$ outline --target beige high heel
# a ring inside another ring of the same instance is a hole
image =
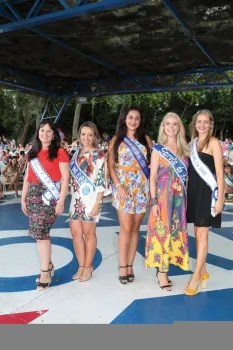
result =
[[[93,265],[92,265],[88,267],[84,266],[84,268],[89,269],[90,269],[90,271],[89,275],[85,277],[86,276],[82,276],[79,278],[79,282],[85,282],[89,280],[92,276],[93,269]]]
[[[80,276],[78,276],[78,270],[75,275],[72,276],[72,280],[78,280],[82,277]],[[79,268],[83,268],[86,266],[79,266]]]

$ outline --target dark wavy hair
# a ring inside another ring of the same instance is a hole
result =
[[[140,124],[134,136],[138,141],[146,147],[147,151],[147,158],[148,164],[150,161],[150,151],[146,137],[144,125],[144,119],[141,110],[138,106],[130,106],[118,119],[117,123],[116,132],[115,137],[116,135],[116,140],[114,144],[113,150],[114,160],[116,162],[118,162],[118,150],[120,145],[124,138],[127,134],[127,127],[125,122],[126,118],[130,111],[137,111],[140,113],[141,119]]]
[[[39,130],[45,125],[49,125],[49,127],[53,130],[54,134],[54,136],[49,147],[48,153],[48,157],[50,161],[51,161],[56,158],[57,158],[57,154],[59,149],[61,146],[61,141],[59,133],[57,129],[57,127],[53,122],[44,120],[40,123],[36,132],[34,138],[31,149],[29,151],[27,155],[28,159],[28,161],[33,160],[31,159],[36,158],[39,152],[42,148],[42,144],[39,138]]]

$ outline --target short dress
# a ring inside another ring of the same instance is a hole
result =
[[[169,265],[172,264],[181,268],[182,270],[189,271],[189,261],[188,238],[186,215],[186,195],[184,187],[180,179],[171,165],[167,160],[160,156],[159,160],[158,177],[156,189],[156,196],[160,210],[161,216],[159,217],[154,216],[151,208],[149,216],[146,241],[145,258],[145,264],[146,268],[152,268],[159,267],[160,271],[167,272],[169,271]],[[188,158],[184,157],[182,160],[186,167],[188,166]]]
[[[42,194],[46,191],[46,187],[41,183],[39,179],[33,171],[29,163],[28,168],[28,178],[29,186],[26,199],[27,209],[29,216],[29,236],[37,240],[50,240],[50,230],[52,226],[56,219],[55,210],[56,202],[53,198],[50,202],[50,205],[45,204],[42,199]],[[48,150],[42,150],[38,153],[38,157],[42,166],[48,174],[49,174],[53,181],[58,182],[61,178],[61,174],[59,168],[59,163],[64,162],[69,163],[69,158],[67,152],[63,148],[59,148],[57,157],[52,162],[48,158]]]
[[[188,175],[188,192],[187,215],[187,223],[193,223],[197,227],[206,227],[221,228],[221,213],[215,217],[211,216],[211,198],[212,192],[209,186],[205,182],[198,174],[194,168],[190,159]],[[212,155],[202,152],[197,153],[204,164],[205,163],[213,174],[215,175],[215,168],[214,159]]]
[[[113,183],[112,188],[112,204],[116,209],[126,213],[132,214],[136,214],[145,213],[149,204],[150,200],[149,189],[149,182],[143,172],[136,159],[130,150],[124,142],[122,142],[119,147],[118,154],[118,164],[115,165],[116,172],[120,183],[124,185],[128,195],[128,198],[125,200],[120,199],[116,186]],[[146,147],[134,139],[131,139],[141,151],[146,159],[147,156],[147,151]]]
[[[105,176],[104,169],[105,159],[105,155],[103,151],[96,149],[94,149],[81,154],[77,156],[77,163],[80,168],[87,176],[96,187],[96,191],[91,195],[85,197],[87,198],[81,198],[80,187],[72,175],[71,178],[71,200],[69,212],[69,218],[72,220],[76,220],[86,222],[92,222],[99,223],[100,214],[96,216],[89,215],[96,201],[96,198],[99,192],[104,192],[106,187],[105,184]]]

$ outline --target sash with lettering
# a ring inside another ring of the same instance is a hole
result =
[[[187,196],[187,188],[186,190],[187,182],[187,168],[183,161],[177,157],[174,153],[165,146],[160,144],[155,144],[152,149],[155,149],[160,155],[161,156],[170,163],[173,168],[180,179],[183,185],[184,191],[185,189],[185,193]]]
[[[57,202],[58,202],[60,195],[60,191],[61,183],[60,181],[56,182],[54,182],[42,166],[38,158],[35,158],[30,161],[30,165],[32,168],[34,172],[43,185],[45,186],[47,190],[42,194],[42,198],[43,202],[47,205],[50,205],[50,201],[53,199]]]
[[[72,175],[80,187],[80,194],[83,204],[87,204],[87,202],[90,206],[90,202],[91,202],[95,203],[97,194],[96,191],[96,186],[80,168],[77,163],[77,157],[79,153],[80,149],[79,148],[73,156],[70,163],[70,171]]]
[[[229,187],[233,187],[233,183],[225,174],[224,178],[225,182]]]
[[[150,173],[145,157],[140,149],[133,140],[126,136],[123,141],[125,141],[124,142],[130,150],[133,155],[136,159],[143,172],[147,179],[149,179],[150,175]]]
[[[211,205],[211,215],[214,216],[214,207],[217,200],[218,192],[218,188],[216,180],[213,174],[207,165],[203,163],[199,156],[197,151],[197,147],[196,142],[197,144],[197,138],[195,138],[191,146],[191,154],[190,158],[193,166],[195,170],[198,174],[205,182],[210,188],[212,192]]]

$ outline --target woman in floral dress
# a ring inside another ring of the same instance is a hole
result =
[[[149,148],[153,146],[151,139],[145,135],[142,117],[138,107],[130,107],[125,114],[120,117],[118,121],[116,133],[109,147],[109,152],[108,163],[110,175],[113,182],[112,191],[113,189],[113,205],[117,210],[120,223],[119,246],[119,254],[120,268],[119,281],[123,284],[134,281],[134,276],[132,268],[138,243],[140,226],[148,206],[150,197],[149,194],[149,172],[148,168],[150,151]],[[139,164],[143,165],[144,172]],[[148,177],[145,175],[148,170]]]
[[[90,122],[85,122],[80,128],[78,135],[78,140],[81,147],[74,155],[71,161],[70,167],[72,176],[71,179],[71,201],[69,214],[71,234],[72,234],[74,247],[79,265],[78,271],[72,278],[81,282],[89,280],[92,275],[93,267],[92,263],[95,253],[97,244],[96,231],[96,225],[99,221],[103,200],[103,196],[105,189],[105,184],[104,165],[105,157],[104,152],[97,148],[100,139],[98,131],[94,123]]]
[[[167,273],[169,270],[169,265],[172,264],[177,266],[184,270],[189,271],[188,237],[186,217],[186,189],[185,183],[175,170],[171,162],[160,154],[171,154],[177,162],[177,158],[184,170],[185,177],[187,173],[189,149],[185,139],[185,134],[183,125],[179,117],[174,113],[168,113],[164,117],[159,130],[158,145],[154,145],[151,157],[150,191],[151,193],[151,208],[149,218],[146,245],[146,268],[157,268],[157,274],[158,282],[161,288],[167,291],[171,291],[172,283],[168,278]],[[164,153],[160,153],[156,150],[162,145]]]

